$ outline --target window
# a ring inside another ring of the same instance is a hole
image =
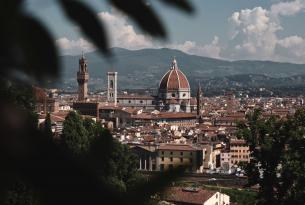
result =
[[[172,93],[172,97],[175,97],[175,93]]]
[[[180,158],[180,162],[182,163],[183,162],[183,158]]]
[[[163,171],[164,169],[164,164],[160,164],[160,171]]]
[[[113,80],[110,80],[110,88],[113,89],[114,85]]]
[[[128,103],[131,103],[131,100],[129,100]]]
[[[183,152],[180,152],[181,157],[183,154]]]
[[[170,155],[173,155],[173,152],[170,152]]]
[[[163,158],[162,156],[161,161],[164,161],[164,157]]]
[[[143,100],[140,100],[141,105],[143,102]]]
[[[183,97],[187,96],[186,95],[186,93],[183,93]]]
[[[170,161],[173,162],[173,157],[170,157]]]
[[[164,155],[164,151],[162,151],[161,154]]]
[[[190,153],[191,157],[193,153],[191,151]]]

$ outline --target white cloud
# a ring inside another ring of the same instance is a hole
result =
[[[281,17],[294,15],[305,10],[305,0],[294,0],[294,1],[274,3],[269,10],[260,7],[256,7],[252,9],[245,9],[238,12],[234,12],[229,19],[229,22],[231,26],[231,40],[234,40],[235,44],[232,51],[229,56],[234,59],[247,59],[270,60],[300,62],[303,51],[303,44],[299,42],[304,39],[297,36],[290,36],[280,39],[277,32],[284,29],[281,24]],[[305,58],[303,57],[303,62],[305,62]]]
[[[269,59],[273,54],[274,49],[276,45],[277,41],[276,31],[280,30],[281,26],[274,21],[269,15],[269,11],[260,7],[254,7],[256,8],[242,10],[238,12],[233,13],[229,20],[233,28],[234,32],[234,36],[232,36],[232,39],[238,37],[242,39],[240,43],[235,46],[235,53],[233,53],[233,57],[246,56],[250,58]]]
[[[152,39],[149,37],[145,35],[137,33],[132,25],[128,23],[127,18],[119,13],[117,12],[110,13],[108,12],[100,12],[98,15],[106,25],[108,29],[111,43],[112,46],[117,47],[121,47],[129,49],[139,49],[151,47],[153,46]]]
[[[115,11],[111,13],[109,12],[100,12],[98,15],[107,27],[107,29],[111,47],[120,47],[129,49],[134,50],[134,49],[153,48],[161,48],[160,44],[152,40],[152,38],[147,36],[143,34],[137,33],[133,26],[129,24],[126,17],[119,13]],[[191,54],[219,58],[220,56],[220,51],[219,40],[217,36],[215,36],[213,41],[207,45],[199,45],[193,41],[186,41],[182,44],[169,44],[164,47],[167,47],[177,49],[185,52]],[[65,37],[64,38],[58,39],[57,43],[63,52],[63,54],[69,54],[73,55],[78,54],[82,51],[89,52],[95,50],[91,43],[82,38],[75,40],[70,40]]]
[[[132,24],[129,23],[127,17],[115,11],[109,12],[102,12],[98,13],[99,18],[104,22],[107,27],[108,35],[110,39],[110,46],[126,48],[132,50],[146,48],[155,48],[166,47],[180,50],[187,53],[196,55],[216,58],[233,59],[274,60],[279,61],[300,62],[305,63],[305,42],[304,38],[293,34],[291,36],[279,37],[278,32],[285,29],[281,23],[282,18],[300,13],[305,11],[305,0],[295,0],[291,1],[274,3],[269,9],[258,7],[250,9],[244,9],[232,13],[228,20],[231,27],[230,37],[225,45],[221,45],[218,36],[214,36],[214,39],[209,44],[202,44],[191,40],[187,40],[182,43],[173,43],[160,46],[160,42],[155,41],[150,37],[137,31]],[[63,37],[56,41],[57,45],[61,48],[63,54],[78,54],[82,51],[89,52],[95,50],[91,43],[82,38],[73,40]]]
[[[153,44],[151,38],[142,34],[137,33],[132,25],[128,23],[126,17],[116,12],[112,13],[108,12],[102,12],[98,13],[99,17],[107,27],[108,36],[110,41],[110,47],[120,47],[130,49],[139,49],[153,47]],[[57,40],[56,42],[63,54],[75,55],[81,53],[81,51],[88,52],[95,50],[94,46],[89,42],[83,38],[80,38],[76,40],[71,40],[66,37],[64,37]]]
[[[95,47],[90,43],[86,40],[82,38],[80,38],[77,40],[69,40],[68,38],[65,37],[58,39],[57,38],[56,43],[57,45],[60,49],[63,55],[79,55],[82,51],[85,52],[90,52],[95,50]]]
[[[300,37],[295,35],[296,36],[291,36],[280,40],[278,41],[277,50],[277,54],[279,57],[277,58],[281,58],[285,60],[294,59],[294,62],[300,63],[304,63],[305,49],[305,42],[304,38]]]
[[[274,15],[278,16],[280,15],[284,16],[288,16],[296,14],[303,10],[304,10],[305,6],[305,0],[294,0],[296,1],[280,2],[271,6],[271,13]]]
[[[219,40],[218,36],[214,36],[214,37],[213,41],[209,44],[205,45],[200,45],[193,41],[186,41],[182,44],[172,44],[167,46],[167,47],[183,51],[184,52],[191,54],[202,56],[217,58],[221,58],[220,57],[221,48],[219,44]]]

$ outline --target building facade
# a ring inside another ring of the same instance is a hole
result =
[[[173,59],[170,69],[162,78],[159,85],[158,96],[159,100],[158,102],[158,106],[162,109],[164,109],[170,112],[190,112],[190,102],[191,98],[190,93],[190,86],[188,81],[186,77],[182,71],[178,68],[178,65],[176,59]]]
[[[107,72],[107,80],[108,84],[107,89],[107,100],[109,103],[113,103],[115,107],[117,104],[117,77],[118,73],[116,72]]]

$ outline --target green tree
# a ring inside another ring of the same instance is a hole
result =
[[[84,128],[85,128],[88,134],[88,136],[87,136],[89,141],[91,142],[94,138],[96,134],[96,130],[98,125],[98,123],[95,123],[92,119],[88,118],[85,118],[83,121]]]
[[[123,192],[127,190],[130,182],[134,181],[137,176],[136,174],[137,166],[137,159],[135,155],[131,152],[130,148],[126,145],[122,144],[112,137],[111,133],[97,124],[96,127],[96,134],[92,143],[90,151],[90,155],[91,163],[96,171],[101,180],[105,183],[109,184]]]
[[[251,162],[246,167],[246,172],[249,178],[248,179],[249,185],[259,184],[259,192],[257,196],[257,204],[289,204],[294,201],[294,204],[302,204],[304,197],[304,159],[304,155],[301,148],[304,146],[305,124],[304,122],[305,118],[304,110],[298,110],[295,115],[286,119],[279,119],[275,117],[271,117],[267,119],[262,118],[260,110],[256,110],[247,116],[247,123],[239,125],[239,130],[238,134],[243,136],[244,138],[249,144],[251,152]]]
[[[89,149],[90,143],[88,137],[88,132],[85,128],[83,121],[78,113],[77,113],[73,111],[67,115],[63,124],[62,139],[62,144],[71,152],[73,156],[79,157],[87,153]]]

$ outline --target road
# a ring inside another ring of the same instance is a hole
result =
[[[234,175],[212,174],[200,173],[186,173],[177,179],[177,182],[193,183],[200,184],[211,185],[229,187],[239,188],[243,188],[245,186],[247,182],[247,178],[244,178],[238,177]],[[159,173],[160,172],[144,172],[142,171],[141,173],[150,177],[155,175]]]

